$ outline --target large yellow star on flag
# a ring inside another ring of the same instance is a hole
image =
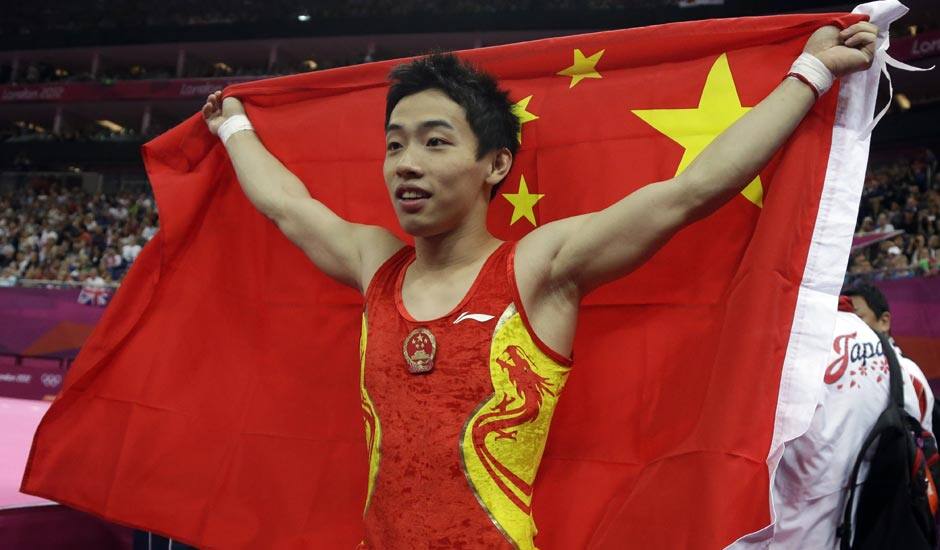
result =
[[[539,118],[538,116],[528,111],[528,105],[534,95],[529,95],[512,105],[512,111],[520,121],[520,128],[517,137],[519,143],[521,144],[522,140],[522,126],[526,123],[530,122]]]
[[[596,65],[605,51],[603,49],[586,58],[580,49],[574,49],[574,60],[571,66],[557,73],[558,75],[571,77],[569,88],[572,88],[585,78],[602,78],[601,74],[596,70]]]
[[[721,133],[752,108],[743,107],[740,103],[726,54],[722,54],[714,63],[709,73],[697,109],[667,109],[633,110],[634,114],[686,149],[676,171],[677,176]],[[740,193],[760,208],[763,204],[763,189],[759,175]]]
[[[513,206],[513,211],[510,223],[510,226],[523,217],[529,221],[533,226],[537,226],[536,220],[533,208],[536,203],[544,197],[544,194],[533,194],[529,192],[524,176],[521,176],[518,190],[515,194],[503,193],[503,195]]]

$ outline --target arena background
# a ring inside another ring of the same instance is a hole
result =
[[[232,83],[414,55],[434,50],[459,50],[546,37],[685,20],[800,12],[851,11],[855,4],[803,1],[698,0],[453,2],[366,0],[347,2],[305,2],[301,0],[216,0],[209,2],[117,0],[70,2],[54,0],[5,6],[0,25],[0,418],[9,429],[0,432],[0,548],[129,548],[130,531],[17,492],[22,466],[36,423],[60,387],[63,376],[141,248],[159,229],[159,220],[140,156],[140,145],[197,112],[208,93]],[[883,80],[879,106],[889,105],[888,114],[874,131],[871,158],[846,282],[871,281],[885,292],[892,306],[893,334],[906,354],[920,364],[936,390],[940,385],[940,186],[936,153],[940,148],[940,72],[892,72],[893,96]],[[910,13],[892,28],[890,55],[923,68],[940,61],[940,8],[934,0],[909,0]]]

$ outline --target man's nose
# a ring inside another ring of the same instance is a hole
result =
[[[409,150],[411,148],[407,148],[399,155],[396,167],[396,175],[401,178],[406,179],[416,179],[423,176],[423,171],[421,168],[416,155]]]

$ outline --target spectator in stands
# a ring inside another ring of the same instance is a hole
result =
[[[867,256],[863,253],[855,253],[852,258],[852,262],[850,268],[850,274],[856,275],[870,273],[873,268]]]
[[[16,272],[16,270],[13,265],[10,265],[5,267],[0,270],[0,287],[14,287],[18,279]]]
[[[862,221],[859,225],[856,231],[856,234],[865,234],[874,231],[874,222],[870,216],[865,216]]]
[[[887,269],[892,277],[895,278],[909,277],[911,274],[907,268],[909,267],[907,256],[901,252],[901,250],[897,245],[889,247],[888,252],[888,258],[886,264]]]
[[[136,258],[142,249],[142,245],[137,238],[130,236],[124,239],[125,243],[122,248],[122,255],[128,263],[132,263]]]
[[[894,226],[890,222],[887,214],[883,212],[884,213],[879,214],[877,219],[877,223],[874,230],[880,232],[890,232],[895,230]]]
[[[103,281],[116,281],[125,273],[126,267],[139,253],[148,236],[152,238],[157,230],[157,216],[152,198],[145,192],[133,193],[123,192],[113,196],[91,195],[81,190],[79,180],[70,186],[55,178],[36,178],[23,188],[0,196],[0,271],[5,282],[11,278],[79,282],[88,278],[93,269]]]
[[[853,255],[848,271],[850,279],[888,278],[939,274],[938,257],[932,242],[940,245],[940,239],[932,240],[940,234],[940,174],[937,170],[937,159],[929,148],[918,152],[905,154],[888,163],[872,163],[866,178],[860,208],[856,235],[897,230],[905,231],[901,235],[871,246]]]
[[[4,234],[2,225],[0,227],[0,268],[5,268],[13,262],[16,254],[16,248],[8,239],[9,236]]]
[[[141,232],[142,237],[148,241],[157,233],[157,224],[156,215],[154,214],[150,219],[146,221],[144,226]]]
[[[124,260],[122,255],[113,248],[108,248],[104,256],[105,268],[113,281],[119,279],[124,267]]]
[[[90,268],[87,273],[86,277],[83,281],[83,286],[86,287],[103,288],[105,285],[105,281],[100,275],[96,268]]]
[[[923,235],[917,235],[917,238],[920,239],[920,243],[911,255],[911,264],[919,273],[930,274],[935,266],[929,250],[923,240]]]

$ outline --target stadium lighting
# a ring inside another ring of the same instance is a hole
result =
[[[31,130],[39,133],[43,133],[46,131],[43,127],[38,124],[32,122],[22,121],[15,121],[13,124],[20,128],[25,129]]]
[[[96,123],[103,127],[107,128],[113,132],[120,132],[124,131],[124,127],[109,120],[104,119],[100,120],[97,120]]]
[[[298,21],[305,22],[310,20],[311,18],[312,17],[308,14],[301,14],[297,16]]]
[[[899,108],[903,111],[909,110],[911,106],[911,103],[909,99],[906,95],[902,93],[895,94],[895,100]]]
[[[312,59],[307,59],[302,62],[302,65],[306,70],[311,71],[315,70],[318,68],[318,64]]]

